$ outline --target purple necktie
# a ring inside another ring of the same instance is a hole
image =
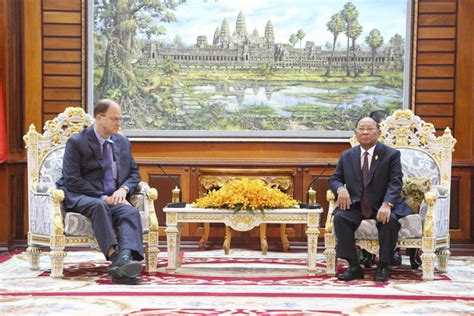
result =
[[[370,218],[372,215],[372,208],[369,201],[366,193],[366,189],[368,181],[369,174],[368,153],[366,150],[363,155],[364,155],[363,165],[362,167],[363,189],[361,199],[361,206],[362,214],[364,218]]]
[[[116,188],[115,181],[113,177],[112,166],[112,160],[111,155],[109,152],[109,148],[108,143],[106,140],[103,145],[103,153],[104,169],[105,169],[103,185],[104,193],[109,196],[112,195]]]

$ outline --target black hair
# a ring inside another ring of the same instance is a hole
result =
[[[377,123],[381,123],[382,121],[386,119],[387,115],[387,112],[383,110],[375,110],[370,113],[369,116],[370,117],[376,121]]]

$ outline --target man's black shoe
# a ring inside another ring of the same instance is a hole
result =
[[[417,269],[422,265],[422,262],[420,253],[421,253],[420,249],[416,249],[410,248],[411,249],[407,249],[407,254],[409,255],[410,259],[411,268],[416,270]]]
[[[143,281],[142,277],[138,275],[132,276],[128,276],[122,275],[124,276],[113,275],[112,278],[112,282],[115,284],[137,285],[141,284]]]
[[[338,275],[338,280],[345,281],[349,281],[357,279],[363,279],[364,277],[364,273],[362,269],[361,268],[357,266],[352,266],[354,267],[350,267],[343,273]]]
[[[400,248],[395,248],[393,256],[391,260],[391,265],[394,266],[400,266],[402,262],[402,257],[400,253]]]
[[[388,267],[382,267],[378,266],[375,272],[374,279],[377,282],[386,282],[389,280],[388,273]]]
[[[125,249],[118,252],[119,253],[114,253],[111,257],[112,263],[109,267],[108,272],[113,276],[125,276],[129,277],[136,276],[141,272],[142,266],[140,262],[132,260],[131,253],[129,249]]]
[[[364,267],[369,268],[374,264],[376,263],[375,256],[364,249],[361,249],[360,254],[360,265],[361,263]]]

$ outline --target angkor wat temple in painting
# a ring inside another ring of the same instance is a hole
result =
[[[263,65],[270,65],[276,69],[304,68],[314,70],[322,70],[327,68],[330,60],[332,58],[331,68],[335,70],[343,70],[346,66],[348,57],[350,65],[354,63],[354,58],[352,53],[348,56],[345,50],[336,50],[333,55],[331,49],[325,50],[311,41],[307,41],[303,48],[299,48],[289,43],[275,43],[275,31],[269,19],[266,24],[262,37],[256,27],[251,34],[247,32],[245,17],[241,11],[236,20],[235,30],[231,35],[227,19],[223,20],[221,26],[217,26],[211,44],[206,35],[198,35],[195,45],[188,47],[181,45],[165,45],[157,41],[146,41],[142,50],[141,64],[162,65],[167,58],[171,57],[174,63],[182,67],[202,67],[248,69],[256,69]],[[388,46],[374,55],[374,68],[379,71],[403,71],[403,52],[401,47]],[[370,69],[373,56],[370,50],[365,51],[358,49],[355,55],[355,63],[359,71]]]

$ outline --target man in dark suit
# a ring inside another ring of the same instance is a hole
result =
[[[57,186],[65,192],[65,204],[67,211],[78,212],[90,219],[94,233],[100,247],[106,258],[112,262],[108,269],[114,283],[131,284],[139,284],[142,280],[139,274],[142,268],[140,261],[144,258],[142,240],[143,236],[140,216],[138,210],[129,204],[126,197],[135,190],[140,180],[138,168],[131,154],[131,144],[124,136],[117,134],[120,128],[122,119],[120,107],[113,100],[99,100],[94,108],[95,124],[70,138],[67,142],[63,161],[62,178],[57,182]]]
[[[360,253],[360,263],[364,265],[365,267],[369,267],[374,263],[376,262],[375,257],[375,256],[368,252],[364,249],[362,249]],[[379,124],[385,120],[387,116],[387,112],[383,110],[375,110],[371,112],[370,112],[369,116],[373,119]],[[394,252],[393,257],[391,260],[390,265],[394,266],[398,266],[401,265],[402,259],[400,252],[400,248],[396,248]]]
[[[337,241],[336,252],[338,258],[342,258],[348,261],[350,267],[343,273],[338,275],[338,279],[345,281],[364,278],[364,274],[359,264],[355,247],[354,233],[363,219],[370,218],[376,219],[380,245],[378,266],[375,275],[375,281],[388,281],[388,266],[391,260],[397,241],[400,227],[399,218],[409,215],[413,212],[400,195],[402,187],[402,175],[400,156],[400,152],[377,141],[380,134],[378,123],[368,116],[358,120],[355,132],[359,145],[347,150],[342,153],[337,166],[329,181],[330,189],[338,195],[337,207],[334,213],[334,228]]]

